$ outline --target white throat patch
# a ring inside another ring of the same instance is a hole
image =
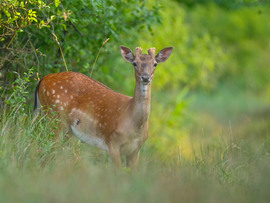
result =
[[[147,85],[140,83],[141,94],[142,94],[144,98],[147,96],[147,92],[148,92],[149,85]]]

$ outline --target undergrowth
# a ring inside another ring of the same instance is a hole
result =
[[[246,131],[237,132],[233,139],[226,134],[229,130],[213,142],[203,140],[199,148],[194,148],[192,159],[180,158],[177,153],[173,159],[160,162],[157,156],[149,152],[149,142],[144,146],[141,156],[139,172],[134,174],[124,169],[115,172],[111,167],[108,156],[105,152],[82,143],[75,137],[55,136],[51,133],[57,122],[49,120],[44,115],[33,119],[31,110],[24,115],[18,110],[16,115],[10,113],[7,109],[3,109],[1,116],[0,130],[0,199],[4,202],[12,202],[16,201],[25,202],[46,202],[50,201],[63,202],[72,202],[76,201],[85,202],[93,201],[108,202],[180,202],[266,202],[269,197],[270,157],[270,138],[266,135],[256,140],[256,135],[244,140],[240,135]]]
[[[8,98],[12,101],[1,107],[0,121],[0,202],[7,202],[107,202],[240,202],[265,202],[269,201],[270,175],[270,142],[269,133],[270,119],[268,114],[257,115],[249,114],[237,124],[227,126],[221,123],[209,114],[205,117],[203,111],[199,111],[195,107],[196,119],[189,119],[191,127],[185,131],[189,134],[189,141],[192,153],[187,156],[180,151],[185,142],[180,142],[180,149],[177,153],[163,151],[165,155],[161,157],[155,146],[157,135],[153,138],[153,133],[158,131],[150,131],[149,139],[141,150],[141,157],[138,173],[133,173],[126,169],[114,170],[111,166],[108,154],[101,150],[87,145],[76,138],[63,135],[55,136],[54,131],[58,125],[59,120],[47,118],[46,112],[36,117],[33,116],[33,110],[28,109],[24,99],[28,83],[29,72],[24,78],[19,78],[14,84],[14,93]],[[181,96],[177,103],[181,111],[182,101]],[[177,131],[176,124],[167,126]],[[159,133],[160,138],[167,135]]]

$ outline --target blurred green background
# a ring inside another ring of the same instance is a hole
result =
[[[270,0],[169,0],[151,1],[133,0],[129,1],[117,0],[84,0],[49,1],[33,0],[29,1],[9,0],[2,0],[0,6],[0,123],[0,201],[41,201],[71,202],[76,199],[87,201],[137,202],[141,201],[152,202],[158,201],[171,202],[265,202],[269,200],[270,178],[270,79]],[[42,118],[36,125],[31,121],[35,87],[37,83],[36,71],[42,77],[50,73],[65,71],[65,65],[58,45],[53,34],[55,34],[63,52],[67,67],[71,71],[81,72],[89,76],[99,49],[106,39],[111,38],[102,48],[92,76],[116,91],[132,96],[135,84],[133,67],[122,59],[119,49],[120,44],[135,50],[138,45],[145,51],[152,46],[159,50],[173,45],[174,49],[168,61],[158,66],[152,86],[152,100],[149,138],[142,150],[139,173],[135,175],[130,174],[128,170],[112,175],[109,165],[108,156],[98,149],[93,149],[74,138],[55,140],[50,128],[57,128],[56,123]],[[48,189],[44,191],[36,188],[37,183]],[[69,193],[76,190],[81,190],[81,195]],[[93,190],[98,187],[103,189],[92,194]],[[166,189],[162,188],[163,184],[170,185]],[[8,193],[18,193],[11,197]]]

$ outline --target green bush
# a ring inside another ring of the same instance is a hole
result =
[[[237,9],[246,6],[250,7],[259,6],[264,6],[269,4],[270,2],[267,0],[262,1],[260,0],[174,0],[182,4],[186,5],[190,7],[193,7],[200,4],[202,5],[215,4],[219,6],[220,7],[227,9]]]
[[[213,4],[205,7],[203,6],[197,6],[188,12],[188,17],[190,25],[193,27],[193,32],[200,34],[207,30],[210,35],[219,39],[220,45],[223,49],[226,55],[226,60],[222,65],[218,72],[215,73],[214,78],[218,79],[220,83],[224,82],[233,83],[236,87],[250,91],[263,92],[265,87],[269,85],[270,70],[269,69],[269,36],[270,32],[269,19],[269,7],[243,7],[236,10],[225,10]]]
[[[217,37],[213,37],[206,29],[202,33],[194,32],[193,26],[190,26],[186,21],[188,15],[185,9],[178,4],[172,1],[166,2],[164,0],[163,4],[167,6],[161,11],[162,21],[162,25],[156,26],[153,30],[153,36],[145,34],[141,41],[142,46],[145,47],[156,46],[157,51],[168,46],[173,46],[174,48],[172,55],[168,61],[157,68],[155,79],[155,86],[159,89],[178,89],[183,86],[187,86],[190,88],[202,88],[207,89],[212,88],[217,84],[217,80],[213,76],[219,67],[224,64],[225,56],[224,52]]]
[[[107,59],[110,52],[115,52],[115,43],[119,46],[119,42],[123,41],[121,37],[125,35],[127,40],[131,41],[138,37],[135,32],[145,29],[151,30],[152,25],[159,22],[159,5],[157,4],[150,6],[139,0],[127,1],[100,0],[96,1],[71,0],[67,1],[26,1],[25,3],[15,0],[6,0],[1,3],[0,21],[0,25],[3,30],[1,37],[0,67],[1,87],[1,100],[4,100],[9,93],[11,93],[10,84],[16,80],[16,75],[12,74],[15,71],[20,74],[24,71],[32,67],[35,72],[39,72],[41,77],[54,72],[65,71],[62,55],[58,45],[58,41],[62,48],[68,69],[71,70],[89,74],[91,70],[92,65],[100,47],[107,38],[110,38],[109,46],[104,49],[100,55],[97,66],[102,66]],[[103,75],[103,72],[97,72],[94,76]],[[57,36],[57,43],[56,39],[53,34]]]

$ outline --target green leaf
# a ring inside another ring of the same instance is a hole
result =
[[[25,7],[23,0],[21,3],[21,8],[24,9]]]
[[[63,30],[67,30],[67,28],[65,24],[63,23],[60,25],[65,29]]]
[[[55,0],[55,5],[57,8],[60,4],[61,3],[60,0]]]
[[[4,11],[8,18],[9,17],[11,16],[9,12],[5,9],[4,10]]]
[[[53,20],[57,18],[56,15],[53,15],[49,18],[52,20]]]
[[[20,29],[16,31],[17,33],[22,32],[23,32],[23,29]]]

